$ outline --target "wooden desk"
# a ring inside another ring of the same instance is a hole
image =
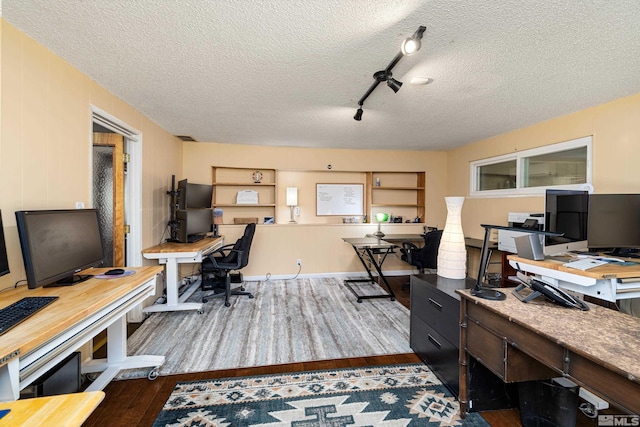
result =
[[[460,348],[459,358],[460,366],[460,408],[462,417],[473,405],[468,399],[468,366],[471,355],[507,383],[551,378],[563,376],[598,395],[620,408],[640,415],[640,360],[637,355],[640,350],[640,319],[592,304],[589,311],[583,311],[561,307],[540,299],[527,303],[522,302],[508,291],[506,301],[493,301],[472,297],[469,290],[457,290],[461,297]]]
[[[144,313],[187,310],[202,310],[202,303],[189,303],[185,302],[193,293],[197,289],[198,283],[196,282],[181,295],[179,295],[180,282],[178,265],[184,263],[201,263],[204,255],[205,256],[223,245],[223,237],[205,238],[199,241],[192,243],[184,243],[168,242],[142,250],[142,254],[146,259],[157,259],[160,264],[165,264],[166,268],[166,288],[167,298],[166,303],[152,305],[143,309]]]
[[[621,299],[636,298],[640,297],[640,262],[628,266],[611,263],[583,271],[563,266],[563,263],[570,261],[567,257],[564,261],[547,258],[541,261],[530,260],[509,254],[508,259],[511,266],[517,269],[540,276],[545,281],[553,285],[612,302]]]
[[[154,295],[157,275],[162,272],[162,267],[150,267],[126,268],[137,272],[132,275],[119,278],[102,279],[92,278],[73,286],[31,289],[25,286],[0,292],[0,307],[4,307],[26,296],[60,296],[57,300],[8,331],[0,339],[0,401],[18,400],[20,390],[32,383],[103,330],[108,329],[107,358],[83,363],[82,373],[101,373],[86,391],[102,390],[121,369],[157,367],[164,363],[164,356],[127,356],[126,313],[148,297]],[[108,268],[84,270],[81,274],[98,274],[106,272]]]
[[[64,426],[68,427],[81,426],[103,399],[105,395],[102,391],[67,394],[29,399],[0,403],[0,409],[10,409],[9,413],[0,420],[0,425],[4,427],[21,426]]]

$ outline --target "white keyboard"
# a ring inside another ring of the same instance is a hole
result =
[[[608,264],[607,261],[589,258],[583,258],[578,260],[569,262],[563,264],[563,266],[573,268],[580,270],[586,270],[603,265]]]

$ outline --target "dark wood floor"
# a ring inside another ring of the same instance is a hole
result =
[[[145,379],[113,381],[105,389],[106,397],[88,420],[84,423],[84,427],[133,426],[151,426],[177,382],[229,377],[272,374],[277,373],[382,365],[421,362],[415,354],[406,354],[317,361],[248,368],[193,373],[159,377],[152,382]],[[482,414],[492,427],[521,427],[518,410],[489,411]],[[408,277],[393,277],[390,281],[399,302],[409,308],[409,288],[402,289],[402,284],[407,281]],[[596,425],[592,421],[583,416],[579,421],[578,426]]]

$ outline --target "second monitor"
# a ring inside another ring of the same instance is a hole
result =
[[[212,231],[213,219],[213,209],[190,209],[186,210],[176,210],[177,233],[176,237],[179,243],[191,243],[200,240],[205,237],[208,233]]]

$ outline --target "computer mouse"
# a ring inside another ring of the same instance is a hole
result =
[[[124,273],[126,271],[123,269],[111,269],[104,273],[106,275],[120,275]]]

